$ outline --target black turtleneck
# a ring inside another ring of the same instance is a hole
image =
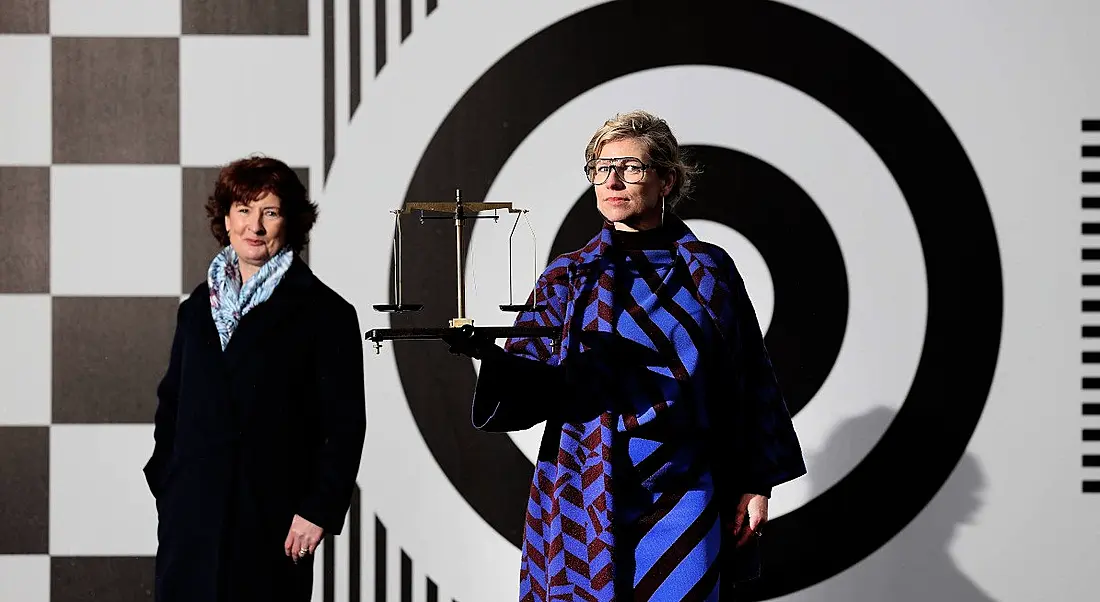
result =
[[[612,238],[614,246],[624,251],[631,250],[672,250],[679,236],[675,229],[666,225],[663,225],[652,229],[633,232],[617,230],[612,230]]]

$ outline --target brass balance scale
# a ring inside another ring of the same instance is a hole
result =
[[[457,188],[454,202],[407,202],[399,209],[391,211],[394,215],[394,304],[374,304],[374,310],[387,313],[402,313],[417,312],[423,309],[423,304],[404,302],[402,286],[402,259],[401,216],[419,211],[421,225],[427,220],[453,219],[455,226],[455,262],[457,278],[457,316],[449,320],[446,326],[431,327],[383,328],[369,330],[364,337],[373,343],[378,354],[384,341],[403,340],[440,340],[463,329],[472,330],[474,335],[492,339],[519,337],[549,338],[555,346],[559,344],[562,335],[560,327],[474,326],[474,320],[466,316],[462,236],[466,219],[499,219],[498,211],[506,211],[517,216],[509,237],[508,261],[509,265],[509,304],[498,305],[501,310],[513,312],[542,311],[546,305],[516,304],[512,298],[512,240],[520,220],[530,210],[515,208],[511,202],[465,202]],[[491,211],[493,215],[480,215]]]

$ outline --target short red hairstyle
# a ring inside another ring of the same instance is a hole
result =
[[[309,242],[309,234],[318,217],[318,206],[310,201],[306,188],[293,170],[285,163],[277,159],[259,156],[253,156],[233,161],[220,171],[213,194],[209,197],[205,208],[210,221],[211,232],[222,247],[231,244],[223,220],[234,203],[250,204],[269,192],[281,200],[281,209],[286,225],[286,243],[295,253],[299,253]]]

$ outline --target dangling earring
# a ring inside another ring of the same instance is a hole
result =
[[[661,222],[662,226],[665,220],[665,198],[663,195],[661,198]]]

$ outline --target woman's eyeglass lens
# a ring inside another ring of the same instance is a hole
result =
[[[609,177],[613,169],[621,181],[628,184],[637,183],[641,181],[648,166],[635,158],[616,158],[614,159],[596,159],[588,162],[585,167],[586,176],[591,183],[597,185],[603,184]]]

